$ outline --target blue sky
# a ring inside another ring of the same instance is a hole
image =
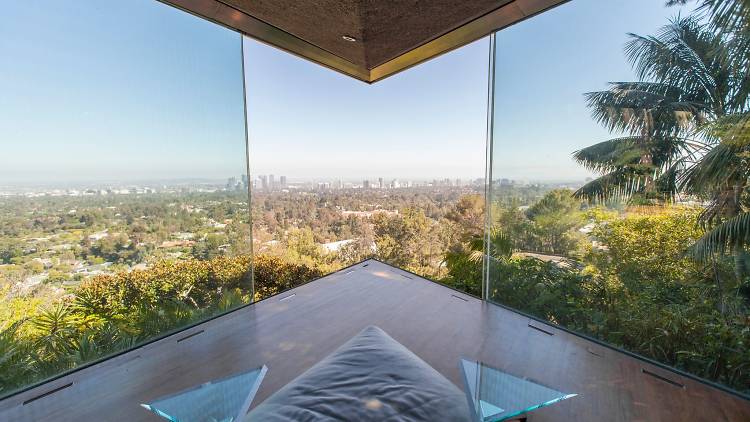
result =
[[[483,173],[486,117],[488,43],[485,39],[374,84],[369,85],[250,40],[246,42],[246,66],[248,89],[248,109],[251,149],[251,168],[254,173],[285,174],[291,178],[302,179],[312,176],[324,178],[385,178],[481,177]]]
[[[136,179],[221,178],[242,173],[245,158],[239,35],[152,0],[107,1],[91,0],[31,0],[6,4],[0,23],[0,184]],[[245,43],[252,168],[255,174],[271,173],[296,178],[375,178],[481,177],[484,164],[488,43],[484,39],[371,86],[250,40]],[[621,50],[628,32],[651,34],[681,9],[664,7],[661,0],[577,0],[498,33],[495,174],[511,178],[541,180],[579,179],[588,175],[570,160],[571,151],[607,138],[608,134],[591,121],[581,93],[604,88],[606,81],[633,78]]]
[[[222,177],[243,172],[245,160],[241,59],[241,37],[236,33],[152,0],[103,1],[99,0],[29,0],[6,2],[0,21],[0,138],[3,153],[0,157],[0,185],[21,182],[43,183],[47,182],[199,177]]]
[[[678,14],[687,15],[693,7],[664,7],[666,0],[574,0],[568,3],[498,33],[497,38],[495,129],[495,143],[493,167],[493,177],[533,180],[578,180],[590,174],[571,159],[570,153],[586,146],[614,137],[591,119],[582,93],[607,89],[607,82],[634,80],[634,75],[624,56],[623,47],[628,38],[627,33],[653,35]]]

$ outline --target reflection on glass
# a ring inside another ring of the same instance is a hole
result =
[[[461,364],[467,398],[473,411],[474,421],[493,422],[511,419],[532,411],[578,395],[576,394],[566,394],[529,380],[517,377],[475,361],[470,361],[462,359]]]
[[[7,3],[0,19],[0,55],[3,65],[0,87],[0,137],[3,147],[0,161],[0,396],[92,361],[132,347],[250,301],[250,242],[246,170],[240,35],[160,3],[148,0],[117,2],[78,0]]]
[[[740,391],[750,392],[750,353],[747,348],[750,295],[748,288],[746,218],[747,187],[746,116],[750,109],[743,77],[737,73],[748,58],[746,32],[726,30],[727,21],[709,12],[644,0],[611,1],[581,0],[567,4],[496,34],[494,124],[491,189],[491,225],[488,229],[488,298]],[[588,22],[571,29],[567,22]]]
[[[142,404],[143,407],[172,422],[208,421],[223,422],[230,422],[241,419],[247,412],[267,371],[266,365],[260,368],[221,379],[207,382],[196,387],[182,392],[155,400],[147,404]]]

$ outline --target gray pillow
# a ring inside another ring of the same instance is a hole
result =
[[[469,421],[469,408],[464,394],[442,375],[378,327],[369,326],[338,349],[272,395],[247,415],[245,421],[464,421]]]

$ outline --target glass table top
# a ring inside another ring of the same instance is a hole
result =
[[[479,362],[461,359],[461,365],[467,397],[475,421],[488,422],[502,421],[519,417],[525,413],[575,396],[578,394],[567,394],[542,385],[532,381],[514,376]]]
[[[266,365],[262,367],[232,375],[221,379],[210,381],[195,387],[167,396],[159,398],[148,404],[141,404],[143,407],[172,422],[231,422],[239,419],[247,412],[254,397],[267,371]]]

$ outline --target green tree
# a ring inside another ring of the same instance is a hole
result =
[[[463,233],[470,236],[482,233],[484,230],[484,215],[485,201],[482,195],[475,194],[473,195],[464,195],[460,197],[458,201],[446,215],[447,219],[459,225]]]
[[[447,268],[447,276],[441,281],[458,289],[477,296],[482,296],[481,288],[483,272],[482,265],[486,260],[490,260],[490,266],[506,262],[512,255],[514,249],[513,240],[507,234],[496,228],[491,230],[486,240],[483,234],[473,236],[465,243],[455,245],[448,250],[443,261]]]
[[[595,119],[614,132],[625,132],[626,136],[599,143],[574,153],[574,159],[602,176],[578,189],[576,196],[587,199],[636,198],[648,200],[673,198],[682,191],[708,200],[709,204],[701,215],[700,221],[711,230],[693,248],[696,256],[704,261],[728,247],[735,258],[735,275],[739,281],[748,274],[744,248],[750,238],[750,218],[745,217],[749,169],[750,139],[747,135],[750,92],[750,82],[744,64],[748,64],[748,33],[738,30],[729,31],[707,26],[694,17],[676,19],[655,37],[632,36],[625,50],[640,79],[636,82],[615,82],[609,90],[586,94]],[[724,11],[735,16],[738,10],[747,10],[736,1],[709,1],[702,2],[717,20]]]
[[[10,264],[13,258],[17,258],[23,256],[23,245],[21,242],[9,239],[3,239],[0,243],[0,264]]]
[[[204,238],[194,244],[192,248],[192,254],[194,258],[205,260],[213,259],[222,255],[221,247],[227,242],[226,236],[212,233],[206,235]]]
[[[569,255],[578,249],[581,239],[574,230],[582,225],[583,217],[581,210],[582,202],[578,199],[573,197],[570,190],[564,189],[558,189],[549,192],[526,211],[526,216],[533,222],[532,229],[537,241],[535,251],[560,255]]]
[[[607,248],[593,248],[585,260],[588,265],[585,272],[591,277],[585,285],[591,309],[585,312],[591,318],[577,323],[577,328],[638,353],[743,390],[750,390],[750,372],[746,367],[749,352],[741,345],[750,340],[750,331],[747,326],[748,304],[737,293],[738,284],[732,273],[732,266],[722,261],[715,261],[709,266],[696,262],[684,253],[684,247],[704,235],[698,223],[699,211],[676,208],[648,215],[633,215],[601,221],[592,234]]]
[[[374,232],[377,257],[385,262],[422,274],[429,274],[431,267],[442,259],[443,248],[439,241],[438,232],[435,222],[425,215],[424,210],[413,208],[404,208],[398,215],[390,216],[379,214],[374,218]]]

